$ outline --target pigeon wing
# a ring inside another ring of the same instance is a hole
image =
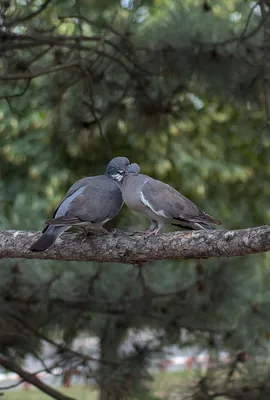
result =
[[[97,180],[90,182],[89,185],[81,187],[62,202],[54,218],[45,222],[47,223],[56,225],[65,224],[76,224],[81,222],[102,223],[113,218],[120,210],[123,202],[121,190],[117,184],[108,178],[107,178],[98,182]]]
[[[222,223],[201,210],[192,202],[169,185],[151,178],[143,186],[141,192],[141,201],[151,209],[155,213],[160,216],[173,220],[197,222],[207,222],[215,224],[219,224]]]

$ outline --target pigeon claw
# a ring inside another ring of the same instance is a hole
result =
[[[159,233],[161,228],[159,227],[156,228],[150,231],[147,231],[145,235],[145,239],[151,236],[155,236]]]

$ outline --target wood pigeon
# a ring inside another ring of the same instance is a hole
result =
[[[214,224],[221,225],[220,221],[207,214],[198,208],[195,204],[185,197],[172,187],[160,181],[154,179],[146,175],[140,174],[140,167],[136,164],[131,164],[123,180],[122,187],[122,192],[123,200],[129,208],[139,214],[147,217],[151,222],[150,228],[146,232],[146,237],[153,235],[157,235],[164,226],[169,224],[194,230],[206,230],[215,229],[210,224]]]
[[[121,189],[121,183],[123,176],[127,171],[130,161],[125,157],[117,157],[111,160],[104,175],[83,178],[73,184],[60,204],[54,212],[52,219],[46,221],[47,226],[42,230],[43,235],[29,247],[31,251],[43,251],[49,248],[62,233],[73,226],[85,229],[87,228],[91,231],[100,231],[108,233],[102,226],[108,221],[115,217],[120,210],[123,204]]]

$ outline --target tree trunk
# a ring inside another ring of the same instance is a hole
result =
[[[127,329],[126,324],[120,323],[116,319],[108,318],[104,326],[100,341],[101,362],[99,370],[99,383],[100,391],[99,400],[123,400],[123,395],[126,391],[124,386],[125,384],[124,380],[125,378],[121,373],[122,368],[119,355],[119,348]]]

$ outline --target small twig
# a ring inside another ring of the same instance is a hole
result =
[[[108,138],[106,134],[103,130],[101,123],[95,111],[95,105],[93,89],[93,81],[91,76],[87,69],[83,67],[82,63],[80,67],[86,76],[88,84],[89,90],[88,92],[91,100],[91,103],[85,96],[83,100],[85,104],[89,107],[91,113],[92,113],[94,120],[97,124],[99,129],[100,135],[104,140],[107,146],[107,151],[109,158],[112,158],[113,154],[112,153],[112,149]]]
[[[85,354],[79,352],[68,347],[63,344],[56,343],[56,342],[49,338],[39,331],[30,325],[25,321],[19,317],[16,318],[31,332],[42,340],[50,344],[58,349],[61,353],[64,352],[71,354],[81,359],[81,360],[100,363],[107,365],[118,365],[118,363],[114,362],[112,362],[89,356]]]
[[[224,46],[235,43],[236,42],[238,43],[239,41],[242,42],[254,36],[262,27],[265,21],[266,20],[262,19],[261,20],[255,28],[250,31],[250,32],[246,33],[253,13],[255,9],[258,5],[260,3],[256,2],[252,7],[248,15],[248,17],[245,25],[240,35],[238,36],[234,36],[234,37],[219,41],[211,42],[202,42],[194,41],[195,44],[198,44],[204,46]]]
[[[15,388],[22,384],[24,381],[25,380],[19,380],[18,382],[7,386],[0,387],[0,390],[7,390]]]
[[[29,73],[19,74],[9,74],[0,76],[0,80],[4,81],[11,80],[15,80],[32,79],[45,75],[61,71],[67,69],[78,67],[78,66],[77,62],[71,62],[73,63],[58,65],[54,66]]]
[[[30,86],[31,81],[32,80],[28,78],[27,81],[25,88],[20,92],[12,95],[0,95],[0,100],[5,99],[10,99],[20,97],[24,95],[26,93]]]
[[[21,368],[16,362],[9,358],[3,355],[0,355],[0,365],[6,369],[11,371],[17,374],[25,381],[31,384],[39,389],[43,392],[55,399],[60,400],[76,400],[58,391],[46,384],[34,375],[31,373]]]

